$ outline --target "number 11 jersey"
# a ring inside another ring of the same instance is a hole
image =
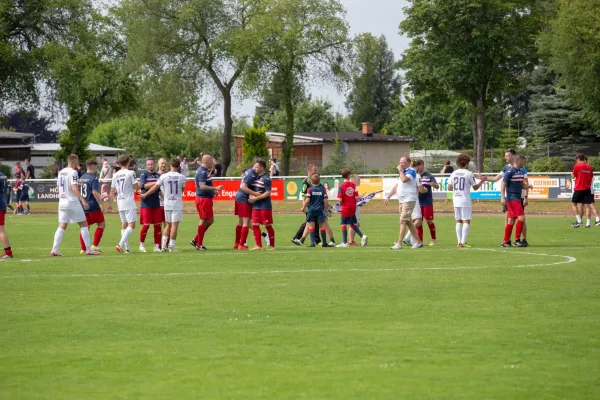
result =
[[[184,175],[171,171],[160,176],[157,184],[159,184],[164,197],[164,209],[171,211],[183,210],[183,204],[182,197],[186,182],[186,178]]]
[[[453,203],[454,207],[472,207],[470,192],[471,192],[471,187],[477,183],[472,172],[465,169],[456,169],[451,175],[448,183],[453,185]]]

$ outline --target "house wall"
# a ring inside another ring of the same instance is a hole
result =
[[[369,170],[377,168],[384,169],[393,163],[397,163],[401,157],[410,155],[410,143],[406,142],[348,142],[348,160],[356,161],[362,163],[366,162],[366,169]],[[323,145],[322,160],[322,165],[327,165],[333,152],[335,151],[335,144],[331,143],[327,143]]]
[[[292,154],[292,159],[295,159],[295,164],[307,164],[314,163],[321,167],[322,163],[322,144],[313,145],[315,144],[306,145],[298,144],[294,146],[294,150]],[[274,158],[279,161],[282,156],[282,146],[281,142],[269,141],[266,145],[269,150],[270,158]],[[243,161],[243,153],[242,148],[243,142],[243,138],[236,136],[235,141],[236,152],[235,159],[238,165]]]

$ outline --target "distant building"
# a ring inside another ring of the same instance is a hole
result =
[[[11,132],[5,131],[0,131],[0,160],[3,165],[7,165],[12,168],[17,161],[22,161],[26,158],[31,158],[31,149],[33,145],[31,143],[34,137],[34,134],[28,133]]]
[[[33,144],[31,148],[31,163],[35,168],[40,170],[45,167],[54,164],[56,154],[60,149],[60,144],[56,143],[40,143],[36,144]],[[92,143],[88,144],[88,149],[97,159],[99,163],[102,158],[106,158],[111,164],[118,159],[119,155],[125,153],[126,149],[114,148],[100,145]],[[80,161],[84,162],[87,160],[82,160]]]
[[[302,167],[312,163],[318,166],[326,166],[336,148],[335,141],[341,141],[339,151],[347,155],[348,160],[361,162],[367,170],[378,168],[383,169],[393,163],[397,163],[400,157],[410,155],[410,143],[415,140],[407,137],[377,134],[373,132],[373,124],[363,122],[362,131],[348,132],[299,132],[294,135],[294,150],[292,156],[296,167]],[[271,158],[281,159],[283,143],[285,139],[285,133],[266,132],[269,140],[267,144]],[[243,136],[235,136],[236,158],[237,165],[241,163],[243,158]]]

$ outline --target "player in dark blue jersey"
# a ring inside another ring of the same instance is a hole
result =
[[[199,251],[206,251],[207,249],[203,244],[204,236],[206,232],[214,222],[213,198],[223,188],[222,184],[216,187],[213,184],[210,172],[213,166],[213,156],[206,154],[202,156],[201,166],[197,169],[195,178],[196,188],[196,198],[195,202],[200,221],[198,227],[197,234],[194,239],[189,242]]]
[[[425,170],[424,163],[422,160],[418,160],[418,164],[416,168],[417,173],[421,176],[420,182],[422,187],[426,192],[422,193],[419,187],[419,194],[418,194],[422,217],[427,222],[431,237],[430,246],[434,246],[437,242],[436,233],[436,229],[434,221],[433,196],[432,189],[439,189],[440,186],[434,176]],[[423,242],[423,228],[421,224],[417,229],[419,235],[419,239]]]
[[[96,159],[91,159],[86,162],[87,171],[81,177],[79,180],[80,195],[84,198],[88,205],[87,209],[84,208],[85,217],[87,222],[90,227],[95,224],[97,225],[92,244],[91,249],[97,252],[102,252],[99,246],[105,227],[105,220],[103,212],[100,205],[102,201],[100,190],[100,183],[97,175],[98,165]],[[86,250],[86,246],[83,238],[80,234],[81,253],[84,254]]]
[[[6,205],[6,207],[10,209],[12,211],[14,211],[14,209],[10,204],[12,196],[12,187],[9,181],[7,180],[5,186],[3,190],[4,190],[2,194],[5,199]]]
[[[261,224],[265,226],[267,232],[269,245],[267,250],[275,250],[275,233],[272,226],[273,222],[271,196],[272,186],[272,182],[267,169],[266,161],[262,159],[257,159],[254,166],[257,176],[252,185],[252,190],[258,194],[258,196],[250,196],[249,201],[252,205],[252,214],[253,232],[256,244],[256,247],[250,250],[262,250],[262,238],[260,228]]]
[[[22,215],[23,213],[20,204],[20,200],[22,192],[23,186],[23,182],[21,176],[23,175],[19,174],[15,174],[15,182],[13,186],[14,199],[17,204],[17,206],[13,213],[16,215]]]
[[[13,257],[12,249],[11,249],[9,241],[8,236],[5,230],[5,221],[6,207],[5,196],[3,195],[0,198],[0,240],[3,244],[4,252],[2,259],[12,259]],[[4,174],[0,172],[0,195],[5,193],[7,182],[7,178]]]
[[[151,224],[154,226],[154,252],[161,252],[161,246],[162,224],[164,221],[164,212],[161,208],[159,191],[157,191],[141,200],[140,205],[140,221],[142,225],[140,233],[140,244],[139,248],[140,252],[146,252],[144,243]],[[139,181],[142,195],[154,186],[160,177],[159,173],[155,170],[156,164],[153,159],[146,160],[146,170],[141,173]]]
[[[328,247],[326,234],[328,223],[325,214],[325,210],[329,208],[327,192],[323,185],[320,182],[320,175],[318,173],[311,175],[311,186],[307,188],[303,205],[301,211],[306,213],[306,219],[310,234],[311,242],[310,247],[316,247],[316,236],[315,227],[317,223],[319,224],[322,247]]]
[[[234,214],[239,217],[236,227],[234,249],[243,250],[248,250],[248,248],[245,244],[248,236],[252,214],[252,205],[249,201],[249,196],[259,196],[260,194],[252,190],[253,184],[258,177],[255,170],[256,162],[255,166],[246,170],[243,174],[241,183],[235,197]]]
[[[30,210],[29,183],[25,180],[21,180],[21,188],[18,200],[18,205],[19,213],[29,215],[31,214]],[[24,204],[26,208],[26,212],[24,208]]]
[[[525,156],[517,155],[511,168],[507,170],[504,175],[501,190],[501,203],[507,207],[508,221],[505,227],[504,239],[501,247],[511,247],[511,239],[513,228],[516,221],[515,246],[520,247],[527,247],[527,245],[521,242],[521,237],[525,220],[524,208],[527,204],[527,196],[528,186],[523,184],[526,176],[522,169],[525,163]]]

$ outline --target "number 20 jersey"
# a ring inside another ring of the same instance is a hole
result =
[[[472,207],[470,192],[471,192],[471,187],[477,183],[472,172],[465,169],[458,169],[453,172],[450,177],[449,184],[453,184],[453,203],[454,207]]]

